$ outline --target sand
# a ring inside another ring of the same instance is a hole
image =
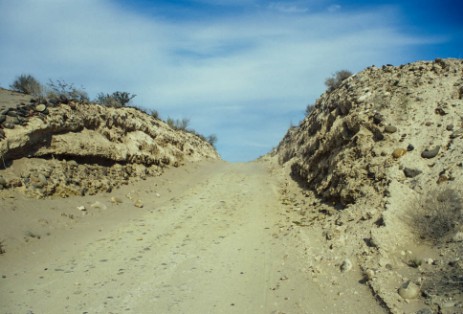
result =
[[[171,168],[160,177],[150,178],[108,193],[93,196],[32,200],[12,191],[2,194],[1,209],[0,235],[4,242],[6,253],[0,256],[0,301],[3,313],[387,313],[374,298],[366,285],[361,283],[363,274],[355,267],[347,272],[341,272],[338,257],[324,245],[322,235],[317,229],[306,228],[296,223],[300,214],[286,202],[285,195],[288,191],[288,180],[281,169],[267,162],[235,164],[218,161],[189,163],[181,168]],[[144,207],[133,206],[137,202]]]

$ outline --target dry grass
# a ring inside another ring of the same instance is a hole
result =
[[[462,194],[459,190],[446,186],[439,186],[424,192],[420,199],[411,206],[409,214],[409,223],[420,238],[435,243],[439,243],[447,240],[448,236],[452,235],[456,228],[463,223],[463,205]]]

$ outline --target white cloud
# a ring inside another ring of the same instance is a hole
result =
[[[345,68],[356,71],[375,63],[399,63],[408,60],[407,49],[414,45],[437,40],[410,37],[402,34],[392,26],[394,11],[369,11],[346,14],[310,13],[299,3],[274,2],[269,10],[217,18],[175,20],[121,9],[109,0],[88,0],[76,1],[44,0],[14,1],[0,2],[0,39],[2,46],[0,53],[0,84],[7,86],[19,73],[31,73],[44,82],[49,78],[60,79],[84,85],[92,96],[101,91],[108,92],[123,90],[138,94],[134,102],[145,107],[157,108],[164,117],[168,115],[190,117],[193,128],[206,134],[217,133],[223,156],[232,160],[253,158],[262,153],[262,145],[270,147],[277,145],[292,119],[296,123],[308,103],[313,101],[323,90],[324,79],[337,70]],[[221,4],[231,3],[225,0]],[[256,2],[243,0],[252,4]]]

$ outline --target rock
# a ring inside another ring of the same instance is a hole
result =
[[[440,148],[440,146],[435,146],[435,147],[431,149],[432,148],[427,148],[421,153],[421,157],[428,159],[430,159],[436,157],[439,152]]]
[[[407,151],[413,151],[414,150],[414,146],[411,144],[410,143],[407,147]]]
[[[411,178],[415,177],[422,173],[422,171],[418,169],[416,169],[405,167],[403,171],[406,177]]]
[[[401,287],[398,290],[399,295],[403,298],[406,299],[414,299],[418,297],[420,293],[420,289],[417,285],[410,281],[406,281],[408,282],[403,283]]]
[[[367,269],[364,274],[366,279],[368,280],[372,280],[374,278],[375,272],[375,271],[371,269]]]
[[[389,133],[393,133],[397,132],[397,127],[390,125],[389,125],[384,128],[384,132]]]
[[[342,263],[340,267],[341,271],[343,272],[347,272],[351,270],[353,266],[351,261],[349,259],[345,259]]]
[[[378,112],[374,114],[373,118],[373,122],[378,125],[379,124],[383,121],[383,116],[379,113]]]
[[[449,124],[448,126],[447,124],[446,130],[449,131],[453,131],[454,127],[454,125],[453,124]]]
[[[6,116],[4,115],[0,115],[0,124],[4,122],[6,120]]]
[[[392,156],[397,159],[406,154],[407,151],[405,149],[401,148],[398,148],[393,151]]]
[[[463,129],[459,129],[454,131],[453,131],[451,135],[450,136],[451,139],[454,139],[462,136],[463,134]]]
[[[97,201],[94,203],[89,207],[94,208],[105,210],[107,209],[107,206],[102,203],[98,201]]]
[[[143,202],[139,199],[134,203],[135,208],[136,207],[139,208],[143,208],[144,206]]]
[[[121,198],[116,196],[112,196],[114,197],[111,197],[111,202],[114,204],[119,204],[123,202]]]
[[[0,176],[0,186],[5,187],[7,186],[7,181],[2,177],[4,176]]]
[[[35,111],[40,112],[44,112],[47,108],[48,107],[44,104],[40,104],[36,106],[35,107]]]
[[[456,232],[453,236],[452,239],[453,242],[462,242],[463,240],[463,232],[461,231]]]
[[[3,124],[4,128],[10,129],[14,129],[15,128],[15,124],[11,122],[4,122]]]
[[[434,314],[434,313],[431,309],[427,308],[424,308],[419,310],[415,313],[418,314]]]
[[[79,206],[76,208],[80,211],[86,211],[86,207],[84,206]]]
[[[442,116],[447,115],[447,113],[444,109],[440,108],[436,108],[435,111],[435,113]]]

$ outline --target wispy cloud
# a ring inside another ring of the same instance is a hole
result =
[[[268,5],[249,0],[241,0],[240,5],[251,5],[252,9],[236,14],[217,17],[204,15],[201,19],[177,19],[157,13],[145,14],[143,8],[128,10],[109,0],[88,0],[76,1],[42,0],[0,1],[0,85],[7,86],[19,73],[32,73],[41,80],[61,78],[76,84],[83,84],[93,97],[100,91],[124,90],[138,94],[134,101],[139,105],[158,109],[163,116],[190,117],[193,128],[206,134],[217,133],[219,140],[218,144],[223,157],[230,160],[246,160],[254,158],[275,146],[291,122],[301,119],[306,104],[314,100],[323,90],[324,79],[337,70],[346,68],[357,71],[371,64],[410,62],[414,45],[436,42],[435,38],[419,38],[401,33],[394,8],[343,13],[341,6],[314,12],[303,2],[274,2]],[[222,5],[230,5],[233,1],[223,0]]]

